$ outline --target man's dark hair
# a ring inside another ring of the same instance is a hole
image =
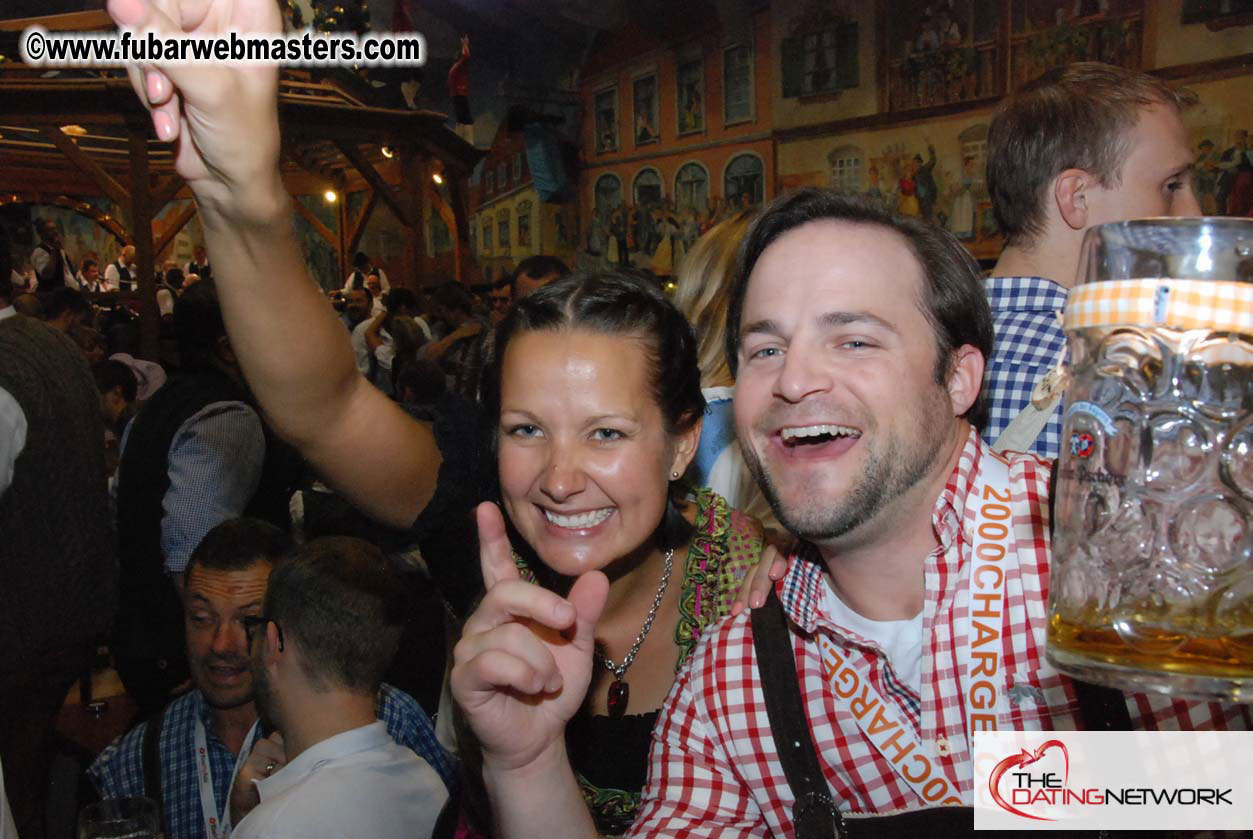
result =
[[[637,338],[645,354],[652,393],[670,435],[689,431],[703,416],[706,404],[701,388],[695,336],[685,317],[665,297],[652,276],[621,270],[600,272],[570,274],[516,302],[497,328],[492,357],[483,378],[483,403],[493,424],[499,419],[503,361],[510,340],[519,333],[579,329],[601,334]],[[686,539],[691,530],[674,504],[670,504],[658,535],[663,548],[675,547]],[[677,494],[685,489],[676,482],[672,487]]]
[[[406,390],[412,393],[415,404],[428,405],[437,401],[447,390],[447,379],[443,371],[435,361],[420,358],[404,366],[397,378],[396,387],[397,394],[403,394]]]
[[[89,268],[98,266],[98,262],[95,258],[85,257],[81,262],[79,267],[80,271],[85,273]]]
[[[569,273],[569,268],[564,262],[555,256],[540,254],[525,258],[518,264],[505,283],[509,286],[512,295],[515,290],[517,279],[524,274],[537,278],[556,273],[557,278],[563,277]]]
[[[1104,187],[1117,187],[1121,180],[1121,170],[1128,153],[1128,134],[1138,121],[1141,109],[1159,104],[1181,112],[1198,101],[1192,91],[1174,89],[1155,76],[1098,62],[1079,62],[1049,70],[1001,102],[988,130],[986,178],[996,220],[1009,245],[1025,244],[1043,232],[1046,216],[1046,190],[1060,172],[1073,168],[1091,172]]]
[[[215,283],[210,279],[197,282],[184,291],[176,300],[173,315],[174,330],[182,368],[188,370],[205,369],[213,366],[219,340],[227,334]]]
[[[272,524],[255,518],[238,518],[225,521],[212,528],[202,539],[192,553],[184,573],[184,583],[190,581],[193,569],[197,567],[228,572],[245,570],[257,562],[266,561],[277,567],[285,561],[292,549],[292,541],[286,533]]]
[[[954,351],[964,345],[971,345],[982,353],[985,361],[991,357],[994,333],[991,314],[977,265],[959,241],[946,231],[918,219],[892,213],[859,196],[849,196],[824,189],[808,188],[786,193],[768,204],[749,228],[740,247],[736,278],[731,288],[727,319],[726,346],[728,366],[734,376],[737,370],[743,307],[752,270],[767,247],[785,233],[813,221],[835,221],[883,227],[900,235],[922,267],[924,276],[923,297],[918,303],[936,335],[937,361],[934,373],[937,384],[946,384]],[[963,416],[980,430],[988,420],[988,408],[983,391]]]
[[[45,232],[50,230],[56,233],[56,224],[51,218],[45,217],[40,217],[35,220],[35,229],[37,234],[42,238]]]
[[[357,693],[374,694],[396,651],[402,631],[406,607],[406,589],[398,571],[387,562],[379,549],[367,542],[349,537],[327,537],[304,544],[271,576],[265,600],[265,615],[278,623],[286,637],[298,643],[305,674],[317,687],[341,687]]]
[[[77,290],[71,288],[61,287],[49,294],[44,302],[44,311],[46,319],[55,320],[66,312],[82,314],[90,319],[92,312],[91,305],[83,294]]]
[[[108,393],[115,388],[120,388],[123,399],[127,402],[134,402],[137,396],[138,384],[134,371],[125,363],[112,359],[107,359],[93,366],[93,374],[98,391],[103,395]]]
[[[453,311],[459,311],[469,314],[473,314],[473,302],[469,294],[462,285],[451,282],[440,286],[433,291],[431,295],[432,303],[446,309]]]
[[[407,288],[393,288],[383,294],[383,304],[389,313],[395,313],[401,308],[406,308],[415,313],[418,311],[418,300],[413,291]]]
[[[354,269],[363,273],[370,267],[370,259],[366,253],[359,251],[353,255],[352,265]]]

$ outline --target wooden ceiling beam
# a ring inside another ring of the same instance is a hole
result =
[[[354,143],[336,140],[336,144],[345,157],[350,161],[359,173],[402,222],[408,225],[412,224],[409,214],[409,208],[405,206],[391,186],[386,183],[378,172],[365,158]]]
[[[153,191],[153,205],[158,212],[181,192],[186,185],[182,177],[175,173],[156,186]]]
[[[69,136],[57,129],[46,129],[42,133],[45,138],[58,148],[67,159],[91,179],[105,196],[121,207],[130,207],[130,193],[116,180],[93,160],[86,155]]]
[[[297,197],[293,197],[292,202],[295,209],[325,241],[332,249],[338,251],[338,236],[326,225],[307,207]]]
[[[197,213],[197,208],[195,202],[191,201],[177,212],[167,225],[160,236],[155,239],[153,247],[154,257],[159,256],[173,241],[176,236]]]
[[[370,189],[365,202],[356,216],[349,225],[346,252],[354,253],[357,249],[367,223],[378,201],[378,194],[376,190]]]

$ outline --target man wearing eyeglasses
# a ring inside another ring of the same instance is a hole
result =
[[[260,803],[237,825],[235,839],[293,839],[317,836],[359,836],[374,839],[405,839],[429,835],[449,794],[434,767],[394,741],[376,714],[376,701],[383,674],[398,647],[407,603],[398,573],[374,546],[359,539],[336,537],[316,540],[303,546],[270,577],[263,616],[245,616],[256,699],[262,715],[281,733],[282,754],[268,760],[266,775],[253,781]]]
[[[258,801],[252,779],[274,772],[284,760],[281,738],[267,739],[268,725],[258,722],[246,630],[261,612],[271,572],[285,562],[292,543],[281,530],[255,519],[232,519],[212,528],[193,553],[185,573],[184,606],[188,659],[194,688],[108,747],[87,771],[103,799],[145,795],[161,802],[167,839],[215,839],[229,835],[232,818],[227,806],[233,781],[238,789],[233,803],[238,811],[235,822]],[[385,684],[377,693],[377,715],[392,738],[433,765],[446,785],[454,782],[456,768],[436,740],[430,720],[413,698]]]

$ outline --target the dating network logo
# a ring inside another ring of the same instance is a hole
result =
[[[1010,813],[1029,819],[1054,821],[1055,819],[1022,811],[1015,804],[1029,805],[1038,802],[1033,800],[1033,783],[1039,791],[1066,791],[1069,779],[1069,754],[1064,743],[1056,739],[1046,741],[1033,752],[1024,748],[1020,753],[1011,755],[1000,761],[991,772],[989,779],[990,793],[996,804]],[[1039,762],[1049,750],[1055,748],[1060,750],[1064,769],[1060,777],[1054,772],[1045,772],[1034,775],[1026,768]],[[1009,772],[1015,783],[1011,786],[1011,801],[1007,802],[1001,792],[1001,780]],[[1045,803],[1057,803],[1048,800],[1049,796],[1045,795]]]
[[[1217,807],[1232,806],[1232,788],[1155,785],[1135,786],[1108,783],[1117,777],[1117,772],[1101,784],[1081,783],[1071,784],[1071,757],[1065,743],[1058,738],[1042,741],[1034,750],[1025,747],[999,761],[988,777],[989,792],[996,805],[1015,816],[1040,821],[1055,821],[1098,812],[1110,812],[1110,808],[1139,808],[1157,806]]]

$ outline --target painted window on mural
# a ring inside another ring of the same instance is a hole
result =
[[[851,194],[862,191],[864,184],[864,156],[862,150],[855,146],[842,146],[832,151],[828,157],[830,165],[831,187],[838,191]]]
[[[477,253],[477,226],[472,224],[468,226],[469,242],[471,252]]]
[[[662,203],[664,196],[664,188],[660,177],[656,169],[643,169],[636,177],[633,183],[633,203],[638,206],[656,206]]]
[[[618,263],[619,259],[610,258],[619,256],[620,251],[625,251],[625,236],[626,228],[623,216],[623,182],[614,174],[603,174],[596,180],[594,190],[594,205],[587,232],[587,248],[589,253],[608,256],[611,262]],[[620,239],[623,247],[617,247]]]
[[[502,192],[506,190],[508,186],[508,172],[506,164],[503,161],[497,164],[496,173],[496,177],[499,188]]]
[[[482,241],[482,247],[484,252],[490,252],[493,246],[492,241],[492,228],[490,219],[483,224]]]
[[[597,212],[611,210],[623,204],[622,183],[617,176],[610,174],[604,174],[597,179],[595,189],[595,207]]]
[[[800,97],[836,92],[859,85],[858,23],[830,20],[803,25],[796,34],[784,39],[782,49],[783,95],[787,97]]]
[[[742,154],[730,160],[726,169],[724,183],[725,202],[746,208],[762,203],[764,189],[763,166],[760,158],[751,154]]]
[[[658,120],[657,81],[656,75],[649,75],[635,80],[633,84],[633,129],[635,145],[643,145],[657,142],[659,138]]]
[[[508,210],[502,210],[498,215],[498,221],[497,225],[498,231],[498,239],[499,247],[503,249],[510,247],[510,218]]]
[[[597,152],[604,152],[617,151],[618,145],[617,90],[614,88],[595,94],[595,112],[596,134],[595,147]]]
[[[532,203],[529,201],[523,201],[518,204],[516,209],[517,215],[517,242],[519,246],[526,247],[531,246],[531,235]]]
[[[730,46],[724,51],[724,120],[727,125],[751,120],[753,116],[753,96],[752,55],[751,48],[746,44]]]
[[[513,158],[513,180],[515,184],[521,182],[523,173],[523,156],[521,152],[515,152]]]
[[[489,169],[485,174],[484,178],[485,186],[485,192],[490,195],[494,190],[494,173]]]
[[[708,211],[709,185],[709,178],[704,166],[694,162],[683,165],[676,174],[675,193],[674,191],[676,209],[681,213],[689,209],[702,213]]]
[[[679,134],[698,132],[705,129],[705,97],[703,59],[698,58],[679,65],[676,76],[678,117],[677,121]]]

